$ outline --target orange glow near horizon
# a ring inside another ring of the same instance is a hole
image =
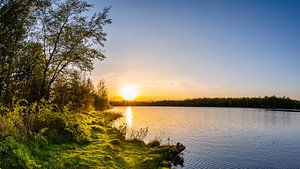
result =
[[[120,93],[123,99],[126,100],[131,101],[135,100],[135,99],[138,95],[138,90],[136,86],[132,85],[126,85],[121,88],[121,92]]]
[[[228,89],[221,86],[211,84],[203,82],[191,81],[187,79],[173,78],[168,76],[162,78],[154,76],[150,73],[145,72],[136,72],[138,73],[124,74],[111,76],[106,78],[106,83],[109,91],[108,96],[111,102],[134,101],[147,101],[170,100],[177,100],[190,99],[202,97],[214,98],[215,97],[253,97],[266,96],[269,94],[266,92],[242,91],[237,91]],[[281,96],[284,94],[277,93],[276,96]],[[300,97],[291,97],[294,99],[299,99]]]

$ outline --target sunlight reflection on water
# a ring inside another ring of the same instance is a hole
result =
[[[167,143],[167,138],[170,137],[171,143],[182,142],[187,148],[184,152],[184,156],[185,160],[184,164],[186,169],[201,168],[299,168],[300,164],[299,158],[300,156],[300,113],[284,112],[274,112],[261,109],[233,108],[216,108],[194,107],[116,107],[112,110],[123,113],[123,117],[116,121],[115,125],[126,123],[132,130],[149,127],[149,133],[144,141],[148,142],[161,135],[162,131],[166,135],[162,139],[163,143]]]
[[[127,124],[130,129],[132,125],[133,116],[132,115],[132,111],[131,107],[127,107],[126,110],[125,115]]]

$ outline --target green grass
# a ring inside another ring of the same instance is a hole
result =
[[[71,141],[67,141],[59,144],[47,143],[47,139],[43,139],[43,136],[38,136],[32,142],[25,144],[21,144],[21,153],[18,157],[24,156],[23,154],[27,155],[25,161],[26,166],[21,167],[17,166],[14,168],[94,168],[96,169],[101,168],[130,168],[143,169],[162,168],[163,165],[168,167],[170,163],[163,160],[169,157],[171,146],[148,146],[140,140],[125,140],[123,135],[116,129],[112,127],[112,121],[119,117],[121,115],[107,112],[91,112],[84,114],[77,114],[70,118],[71,123],[77,124],[77,128],[80,128],[80,137],[77,142]],[[5,165],[1,164],[0,160],[0,167],[5,168]]]

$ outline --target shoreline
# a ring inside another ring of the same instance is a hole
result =
[[[113,121],[122,116],[118,113],[94,111],[76,114],[65,114],[68,125],[62,127],[75,134],[74,139],[70,139],[68,135],[61,131],[59,132],[55,130],[52,136],[45,133],[38,134],[29,142],[22,142],[16,138],[12,137],[7,137],[0,141],[0,146],[2,146],[2,150],[0,150],[0,158],[1,156],[0,168],[107,168],[126,169],[135,168],[139,169],[148,168],[170,168],[174,165],[183,163],[183,159],[179,154],[186,148],[182,144],[172,145],[160,145],[160,142],[154,140],[151,144],[146,144],[137,138],[130,140],[126,140],[123,133],[112,125]],[[11,150],[21,152],[21,154],[15,154]],[[8,155],[3,156],[4,152]]]
[[[290,112],[300,112],[300,109],[265,109],[268,111],[277,111]]]
[[[111,107],[182,107],[189,108],[187,107],[195,108],[199,107],[200,108],[234,108],[257,109],[263,109],[269,111],[277,111],[294,112],[300,112],[300,109],[287,109],[279,108],[275,108],[253,107],[246,107],[230,106],[196,106],[180,105],[132,105],[128,104],[130,105],[114,105]]]

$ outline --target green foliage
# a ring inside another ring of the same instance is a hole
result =
[[[112,128],[112,121],[120,117],[120,114],[108,112],[98,112],[94,111],[87,113],[78,113],[70,112],[67,107],[62,112],[54,106],[44,101],[37,103],[28,103],[22,99],[22,101],[14,102],[11,110],[4,107],[1,108],[1,118],[9,119],[12,123],[7,123],[8,126],[0,129],[9,135],[2,135],[0,141],[0,168],[112,168],[144,168],[148,166],[152,168],[159,168],[162,164],[167,149],[163,147],[154,147],[146,146],[143,142],[136,139],[128,141],[117,129]],[[136,131],[140,134],[135,134],[135,138],[141,139],[147,134],[146,130]],[[37,120],[27,121],[24,119],[30,114],[37,114],[37,116],[32,116]],[[27,135],[19,132],[19,128],[30,134]],[[13,134],[4,130],[8,129],[16,132]],[[25,127],[28,126],[37,126],[37,128],[33,127]],[[18,120],[18,125],[14,122]]]
[[[99,95],[94,95],[95,99],[94,97],[94,106],[95,110],[96,110],[100,111],[105,110],[111,107],[109,102],[107,98],[103,98],[98,96]]]
[[[72,76],[70,78],[60,82],[57,82],[54,87],[53,102],[57,105],[62,109],[64,106],[68,106],[71,110],[79,111],[80,110],[86,111],[93,110],[93,106],[94,100],[93,94],[94,88],[92,84],[90,79],[85,79],[81,78],[79,73],[78,72],[74,72]]]
[[[39,138],[43,141],[53,143],[59,144],[63,142],[70,141],[75,141],[79,142],[85,140],[83,141],[89,140],[90,134],[86,132],[84,128],[81,127],[84,125],[79,125],[80,117],[74,113],[64,112],[57,112],[55,106],[44,101],[28,104],[26,101],[22,100],[17,102],[14,102],[12,108],[8,109],[3,106],[1,107],[2,113],[0,119],[4,123],[1,123],[0,128],[1,134],[0,141],[7,137],[11,136],[17,139],[23,143],[28,143],[30,140]]]
[[[66,105],[70,109],[76,112],[84,112],[94,110],[104,110],[110,108],[110,105],[107,97],[106,88],[103,81],[100,81],[101,85],[101,89],[99,87],[95,90],[93,85],[90,79],[82,78],[78,72],[74,72],[72,77],[63,81],[56,83],[54,87],[53,101],[52,102],[58,106],[62,110]]]
[[[23,44],[24,46],[21,52],[22,52],[18,57],[16,61],[16,72],[15,81],[16,89],[14,92],[14,96],[18,98],[25,99],[29,102],[39,101],[41,86],[42,88],[42,83],[41,78],[43,75],[43,69],[40,64],[44,64],[43,51],[43,47],[41,44],[32,42],[28,42]]]
[[[166,167],[171,168],[172,164],[170,161],[163,160],[165,161],[162,161],[161,165],[164,167]]]
[[[142,142],[128,142],[117,130],[112,128],[111,122],[121,115],[105,112],[95,112],[85,113],[91,110],[103,110],[110,107],[107,95],[107,91],[104,81],[100,81],[95,91],[90,79],[85,79],[82,75],[92,70],[94,60],[103,60],[105,56],[101,50],[106,40],[106,34],[102,28],[112,22],[108,17],[109,8],[104,8],[102,12],[95,14],[91,17],[84,16],[92,5],[83,0],[0,0],[0,7],[0,168],[143,168],[147,166],[159,166],[162,160],[158,151],[153,151]],[[131,133],[132,137],[142,140],[148,131],[144,130]],[[127,154],[131,154],[129,158]]]
[[[11,102],[15,88],[15,82],[14,75],[18,56],[21,52],[23,48],[23,44],[26,33],[29,26],[29,21],[30,7],[33,1],[29,0],[20,1],[10,0],[1,0],[0,3],[0,101],[7,103]]]
[[[91,135],[89,128],[87,130],[86,124],[82,122],[80,124],[81,116],[77,114],[66,112],[56,112],[54,106],[44,101],[29,104],[26,100],[14,101],[10,109],[3,106],[1,106],[1,113],[0,118],[1,122],[0,127],[1,134],[0,135],[0,152],[1,160],[0,167],[7,168],[37,168],[38,166],[34,161],[30,151],[27,147],[34,147],[34,149],[39,149],[36,147],[44,147],[50,144],[60,144],[68,142],[79,143],[87,143]]]
[[[13,98],[24,99],[31,103],[38,101],[44,98],[47,101],[55,103],[61,110],[66,106],[75,111],[103,110],[109,108],[106,88],[103,81],[99,82],[97,92],[93,86],[91,80],[84,78],[83,73],[93,70],[93,63],[94,59],[101,60],[106,57],[102,54],[101,48],[106,40],[106,34],[102,27],[112,22],[108,17],[109,8],[104,8],[102,12],[99,12],[91,17],[85,16],[85,13],[93,6],[83,0],[60,0],[56,1],[48,0],[26,0],[22,1],[8,0],[2,0],[0,4],[0,102],[13,109],[12,117],[1,117],[0,121],[5,121],[3,125],[8,126],[12,126],[5,123],[12,123],[8,120],[12,118],[16,131],[23,134],[25,138],[29,135],[28,131],[37,130],[39,126],[37,126],[38,122],[31,122],[38,119],[33,109],[28,109],[28,107],[16,106],[11,105]]]
[[[105,57],[101,50],[106,40],[106,34],[103,29],[104,26],[112,22],[108,17],[109,8],[104,8],[102,12],[97,13],[90,17],[83,15],[93,6],[83,0],[60,0],[56,1],[48,0],[26,0],[22,1],[8,0],[4,0],[0,2],[0,97],[1,101],[7,104],[11,103],[13,97],[20,99],[25,99],[30,102],[40,101],[43,97],[48,101],[50,101],[54,92],[53,88],[57,83],[61,83],[66,79],[72,78],[74,71],[83,72],[90,72],[93,68],[93,60],[103,60]],[[62,86],[66,84],[59,84]]]
[[[85,1],[77,0],[67,0],[65,1],[58,1],[55,3],[50,3],[42,8],[37,21],[43,25],[34,30],[34,36],[31,37],[35,42],[43,45],[43,56],[44,62],[39,65],[43,71],[40,81],[42,82],[39,93],[41,98],[50,99],[50,94],[53,86],[59,79],[71,76],[74,70],[85,72],[93,70],[93,63],[94,59],[103,60],[105,57],[100,49],[106,39],[106,34],[103,30],[103,26],[112,22],[108,17],[109,8],[104,8],[103,12],[95,13],[91,18],[82,15],[90,9],[93,6]]]
[[[40,166],[36,164],[36,163],[33,158],[30,154],[28,148],[24,145],[18,142],[15,138],[11,137],[7,137],[2,141],[0,143],[0,159],[1,159],[0,163],[0,167],[3,168],[39,168]]]
[[[108,99],[107,95],[108,95],[107,89],[105,85],[105,81],[104,80],[100,80],[98,83],[96,91],[94,97],[95,95],[94,104],[95,110],[99,110],[101,111],[107,109],[111,107],[109,102]]]

